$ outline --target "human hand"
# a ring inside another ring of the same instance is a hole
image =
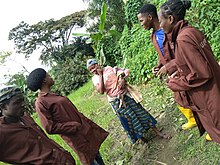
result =
[[[125,73],[123,71],[122,73],[119,73],[119,75],[116,75],[120,78],[124,78],[125,77]]]
[[[156,75],[159,70],[160,69],[156,66],[152,68],[152,72],[156,77]]]
[[[122,87],[120,88],[125,88],[125,87],[127,83],[127,81],[123,78],[121,78],[118,83],[118,86]]]
[[[156,76],[160,76],[160,77],[167,74],[167,70],[165,66],[162,66],[156,74]]]
[[[170,78],[179,78],[179,73],[180,72],[176,71],[169,76],[167,77]]]
[[[175,82],[175,78],[169,78],[167,82],[170,83],[171,83]]]
[[[98,74],[98,75],[102,75],[103,73],[103,66],[99,64],[98,64],[96,68],[96,70]]]

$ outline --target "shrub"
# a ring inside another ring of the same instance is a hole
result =
[[[71,91],[80,87],[86,82],[88,81],[89,74],[87,69],[86,66],[86,60],[87,60],[84,56],[78,55],[76,55],[74,59],[69,59],[68,57],[64,63],[58,64],[52,68],[49,72],[53,77],[55,81],[54,90],[56,92],[60,93],[64,95],[68,95]]]
[[[137,83],[144,82],[148,80],[153,77],[151,70],[156,64],[157,62],[157,57],[156,52],[151,42],[150,37],[150,32],[143,29],[138,25],[137,24],[133,26],[131,30],[129,30],[126,26],[123,32],[122,39],[121,37],[120,44],[124,60],[124,64],[123,62],[120,64],[124,66],[122,67],[129,68],[131,71],[130,80],[128,80],[132,83]]]

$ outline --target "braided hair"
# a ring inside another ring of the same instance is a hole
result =
[[[186,12],[186,10],[188,10],[191,6],[191,1],[189,0],[169,0],[166,2],[160,7],[161,11],[162,14],[164,18],[168,18],[169,15],[172,15],[176,20],[177,21],[183,20],[185,16]]]

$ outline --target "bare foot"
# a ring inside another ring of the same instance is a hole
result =
[[[168,133],[162,133],[162,131],[158,130],[156,127],[152,127],[153,130],[157,135],[158,136],[165,139],[171,139],[171,135]]]
[[[160,132],[159,134],[156,134],[162,138],[167,139],[171,139],[173,137],[168,133],[164,133]]]
[[[145,143],[148,143],[148,140],[146,138],[142,137],[141,136],[141,140]]]

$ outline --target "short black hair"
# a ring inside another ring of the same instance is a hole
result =
[[[160,8],[161,10],[162,8],[162,15],[166,18],[170,15],[171,15],[175,18],[176,18],[177,21],[183,20],[185,16],[186,12],[186,10],[188,10],[191,6],[191,1],[189,0],[169,0],[163,4]]]
[[[158,18],[156,6],[152,4],[146,4],[144,5],[140,8],[139,13],[144,14],[148,14],[152,15],[153,18]]]
[[[41,88],[41,87],[43,83],[44,78],[45,80],[46,74],[47,73],[44,69],[40,68],[36,68],[38,69],[33,70],[29,75],[26,81],[27,85],[28,88],[32,91],[36,91]]]

